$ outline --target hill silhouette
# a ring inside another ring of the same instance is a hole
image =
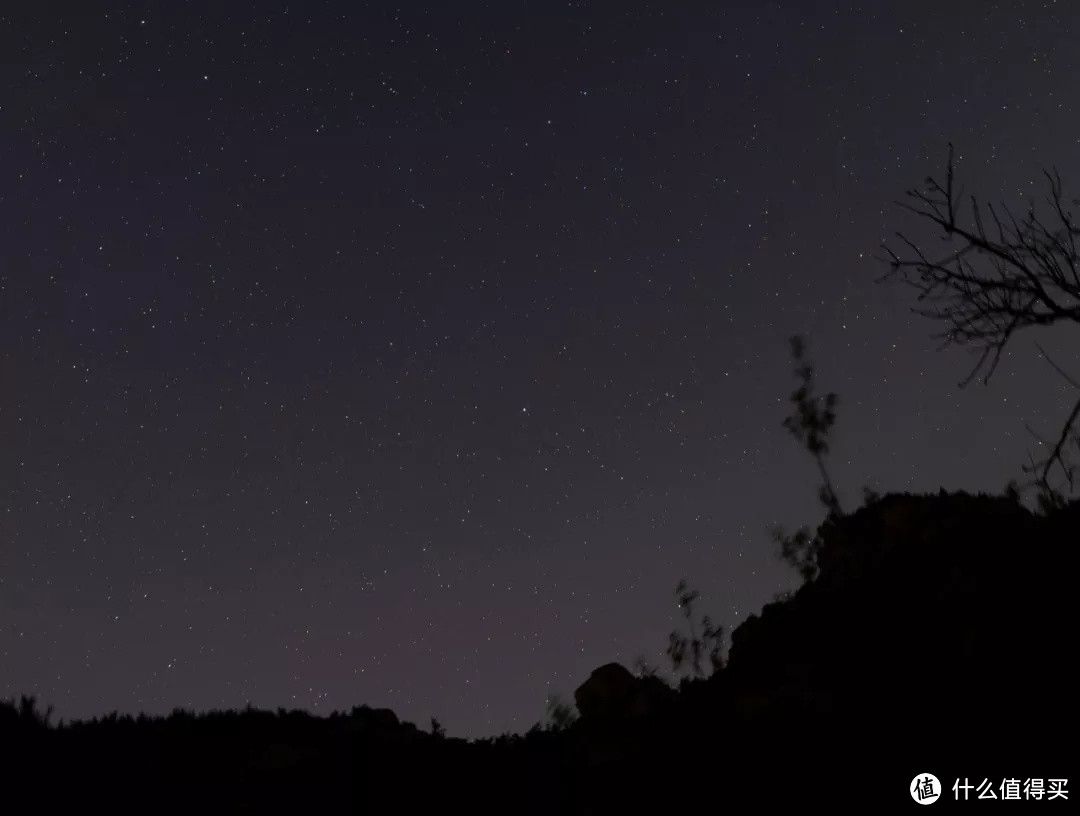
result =
[[[1074,549],[1080,539],[1080,501],[1035,514],[1015,497],[943,492],[935,495],[887,494],[848,514],[832,513],[817,531],[817,574],[789,596],[769,604],[733,631],[727,662],[705,679],[685,680],[674,690],[656,677],[635,676],[617,664],[602,666],[577,689],[578,719],[566,727],[535,727],[526,734],[469,741],[423,731],[386,710],[362,706],[323,718],[295,711],[176,712],[165,718],[116,716],[54,726],[30,697],[0,706],[0,759],[7,774],[4,811],[20,796],[36,808],[107,806],[110,811],[311,812],[425,811],[439,807],[475,813],[629,813],[703,805],[751,810],[783,805],[852,804],[883,810],[914,805],[906,790],[916,773],[933,772],[949,790],[954,778],[1000,782],[1007,777],[1068,778],[1066,745],[1075,732],[1071,626]]]

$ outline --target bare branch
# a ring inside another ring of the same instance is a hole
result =
[[[895,278],[913,287],[917,294],[913,312],[943,324],[943,330],[935,335],[945,347],[952,345],[972,348],[976,353],[976,363],[959,384],[962,388],[978,377],[985,385],[995,374],[1011,341],[1023,330],[1062,324],[1080,327],[1080,229],[1065,197],[1058,170],[1044,172],[1048,189],[1044,204],[1050,207],[1045,215],[1033,203],[1021,218],[1004,205],[982,204],[972,195],[970,224],[961,224],[953,145],[949,145],[944,185],[929,177],[924,187],[908,190],[899,207],[936,226],[953,248],[941,257],[931,257],[912,239],[898,232],[899,251],[883,245],[888,271],[882,279]],[[1076,432],[1080,417],[1080,401],[1070,413],[1057,438],[1047,458],[1026,466],[1048,498],[1060,498],[1048,482],[1052,472],[1059,468],[1071,490],[1078,479],[1077,468],[1066,460],[1069,438],[1080,440]],[[1040,345],[1040,353],[1069,384],[1080,389],[1080,384],[1049,358]]]
[[[1080,390],[1080,384],[1075,380],[1050,358],[1049,354],[1044,350],[1041,344],[1035,343],[1040,354],[1057,373],[1070,385],[1075,389]]]

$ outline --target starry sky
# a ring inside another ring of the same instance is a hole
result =
[[[44,2],[6,5],[0,21],[0,637],[0,697],[34,692],[62,716],[252,705],[327,712],[365,703],[468,737],[523,730],[542,718],[548,693],[569,694],[599,664],[644,656],[661,665],[668,632],[681,620],[672,589],[685,576],[702,592],[701,609],[731,628],[794,583],[767,530],[821,521],[813,462],[782,427],[793,385],[787,337],[806,334],[821,388],[841,395],[831,468],[845,503],[855,505],[865,484],[879,490],[1002,489],[1033,448],[1026,428],[1057,429],[1073,397],[1027,344],[1018,343],[988,386],[957,387],[973,360],[962,350],[937,351],[933,324],[911,314],[912,291],[880,282],[879,243],[899,229],[937,241],[893,203],[943,165],[951,139],[965,190],[1018,206],[1043,191],[1041,168],[1057,165],[1069,191],[1079,155],[1077,10],[1065,2],[736,3],[524,2],[393,4],[348,2]],[[1060,365],[1080,367],[1068,338],[1056,338]]]

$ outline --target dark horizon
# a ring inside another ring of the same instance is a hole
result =
[[[226,3],[193,8],[42,3],[0,17],[4,67],[0,125],[0,477],[0,698],[32,693],[66,719],[121,712],[287,707],[323,714],[367,703],[424,727],[434,715],[454,737],[521,732],[542,718],[548,693],[570,694],[600,664],[644,656],[657,665],[679,616],[671,590],[685,576],[702,592],[701,607],[730,629],[796,583],[767,530],[820,522],[814,466],[781,426],[791,385],[788,336],[807,336],[821,385],[842,400],[831,467],[842,496],[853,505],[865,484],[879,491],[1003,490],[1035,445],[1024,424],[1052,433],[1067,414],[1073,397],[1023,337],[989,386],[956,387],[971,361],[961,350],[938,351],[932,323],[911,314],[911,290],[880,282],[879,244],[900,229],[932,237],[894,204],[908,188],[943,169],[951,140],[965,190],[1018,208],[1044,192],[1042,168],[1059,167],[1069,197],[1080,195],[1074,97],[1076,18],[1064,7],[913,3],[811,11],[794,2],[763,9],[576,2],[549,12],[526,4],[413,5],[398,12],[335,2],[299,7]],[[1049,343],[1059,364],[1080,371],[1076,347]]]

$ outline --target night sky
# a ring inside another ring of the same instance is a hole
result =
[[[938,241],[894,205],[906,189],[942,171],[951,139],[965,190],[1018,206],[1045,191],[1040,169],[1057,165],[1071,194],[1078,193],[1077,12],[1068,2],[897,2],[826,8],[827,3],[453,2],[428,4],[223,2],[4,4],[0,47],[0,697],[32,692],[64,718],[188,707],[299,707],[324,714],[367,702],[425,726],[433,714],[456,736],[522,731],[542,718],[548,693],[571,693],[598,664],[644,656],[657,665],[679,615],[672,589],[685,576],[702,591],[701,609],[731,628],[794,583],[767,530],[821,521],[813,462],[782,426],[794,384],[787,337],[805,333],[821,387],[841,395],[831,468],[847,506],[862,490],[1001,490],[1034,448],[1025,426],[1057,430],[1075,395],[1022,341],[988,386],[957,387],[973,361],[963,350],[937,351],[933,324],[911,314],[912,290],[879,282],[878,245],[898,228]],[[1057,362],[1078,370],[1080,355],[1062,341]]]

